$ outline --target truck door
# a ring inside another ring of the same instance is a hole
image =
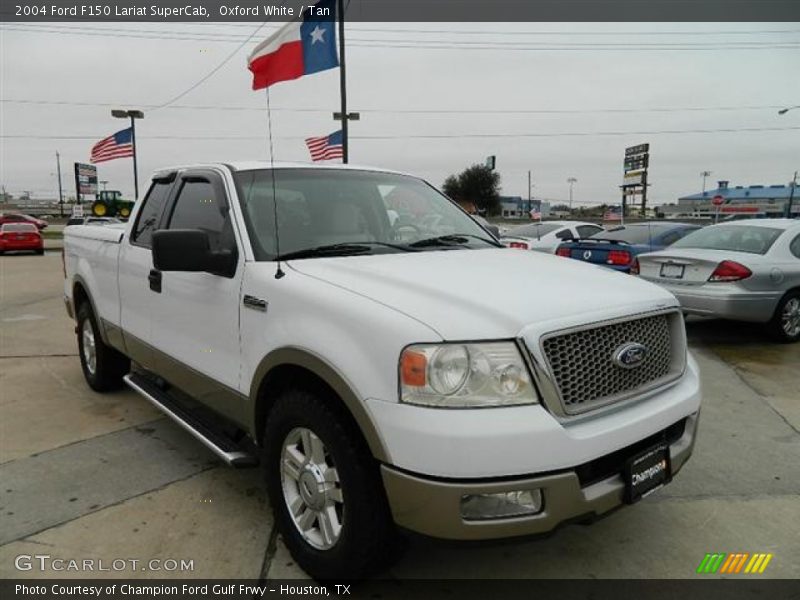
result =
[[[162,227],[169,229],[199,229],[208,233],[211,249],[229,249],[238,257],[237,269],[232,277],[204,272],[157,272],[162,291],[154,295],[149,307],[153,325],[153,343],[159,364],[159,374],[171,383],[235,420],[242,407],[238,405],[240,361],[239,322],[240,287],[244,265],[244,253],[234,232],[233,218],[223,179],[219,173],[211,170],[191,170],[178,175],[175,194],[166,211]]]
[[[120,250],[118,273],[120,300],[120,322],[124,337],[127,354],[133,359],[148,368],[152,368],[152,354],[149,350],[153,343],[152,335],[151,304],[157,294],[150,276],[153,269],[152,252],[152,233],[158,228],[173,186],[176,174],[172,173],[161,177],[155,177],[130,230],[129,236],[123,239]]]

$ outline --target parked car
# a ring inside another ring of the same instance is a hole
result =
[[[671,245],[691,232],[701,228],[697,225],[664,221],[656,222],[638,223],[621,226],[595,234],[588,238],[560,244],[556,252],[557,255],[599,265],[623,272],[629,272],[638,254],[662,249]]]
[[[501,241],[507,247],[548,253],[553,254],[562,242],[586,238],[603,231],[603,227],[592,223],[575,221],[547,221],[528,224],[510,229],[503,234]]]
[[[780,341],[793,342],[800,340],[800,221],[787,219],[760,219],[713,225],[692,233],[675,243],[668,250],[640,255],[634,269],[643,279],[662,285],[676,296],[686,313],[704,316],[764,323],[771,334]]]
[[[0,254],[13,251],[32,251],[38,254],[43,254],[44,250],[43,241],[41,233],[33,223],[25,223],[13,222],[0,224]]]
[[[114,217],[106,217],[84,216],[82,217],[70,217],[65,226],[80,225],[100,225],[119,224],[124,222]]]
[[[65,227],[65,304],[76,323],[78,353],[86,383],[100,392],[125,383],[174,419],[230,465],[251,467],[263,458],[274,519],[293,558],[314,578],[344,580],[366,576],[390,556],[398,528],[440,538],[474,540],[520,536],[550,531],[562,523],[599,515],[642,498],[669,482],[693,453],[701,395],[697,365],[688,352],[681,309],[672,294],[649,282],[536,252],[510,252],[432,185],[410,175],[351,166],[273,165],[266,163],[229,163],[171,168],[158,172],[125,228],[80,226]],[[386,192],[414,199],[412,211],[394,204],[394,224],[382,197]]]
[[[46,221],[32,216],[20,213],[0,213],[0,225],[7,223],[32,223],[40,230],[45,228],[49,225]]]

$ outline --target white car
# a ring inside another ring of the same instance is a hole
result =
[[[545,221],[528,224],[510,229],[503,233],[500,241],[507,247],[548,253],[553,254],[562,242],[588,237],[603,230],[604,228],[593,223],[574,221]]]
[[[636,501],[668,483],[693,453],[701,396],[697,365],[687,351],[683,318],[675,298],[660,287],[629,276],[539,253],[508,251],[444,195],[420,179],[399,173],[358,167],[235,163],[175,167],[157,172],[145,197],[137,202],[126,228],[76,226],[65,229],[65,303],[75,320],[80,361],[88,385],[99,392],[125,383],[163,410],[227,463],[244,468],[264,459],[269,498],[281,535],[298,564],[316,579],[358,579],[383,565],[399,528],[441,538],[472,540],[521,536],[549,531],[566,521],[589,518]],[[182,403],[188,395],[207,409],[201,416]]]

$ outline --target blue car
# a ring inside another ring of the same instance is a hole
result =
[[[603,266],[628,273],[638,254],[664,249],[693,231],[700,229],[699,225],[662,221],[624,225],[600,232],[589,237],[571,241],[560,244],[556,252],[557,255]]]

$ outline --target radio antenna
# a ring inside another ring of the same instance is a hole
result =
[[[268,129],[270,160],[270,169],[272,182],[273,200],[274,231],[276,241],[277,267],[274,277],[277,279],[283,278],[285,274],[281,267],[281,259],[279,233],[278,214],[278,201],[276,191],[276,185],[274,163],[274,154],[272,128],[269,87],[267,87],[266,92],[268,119]]]

